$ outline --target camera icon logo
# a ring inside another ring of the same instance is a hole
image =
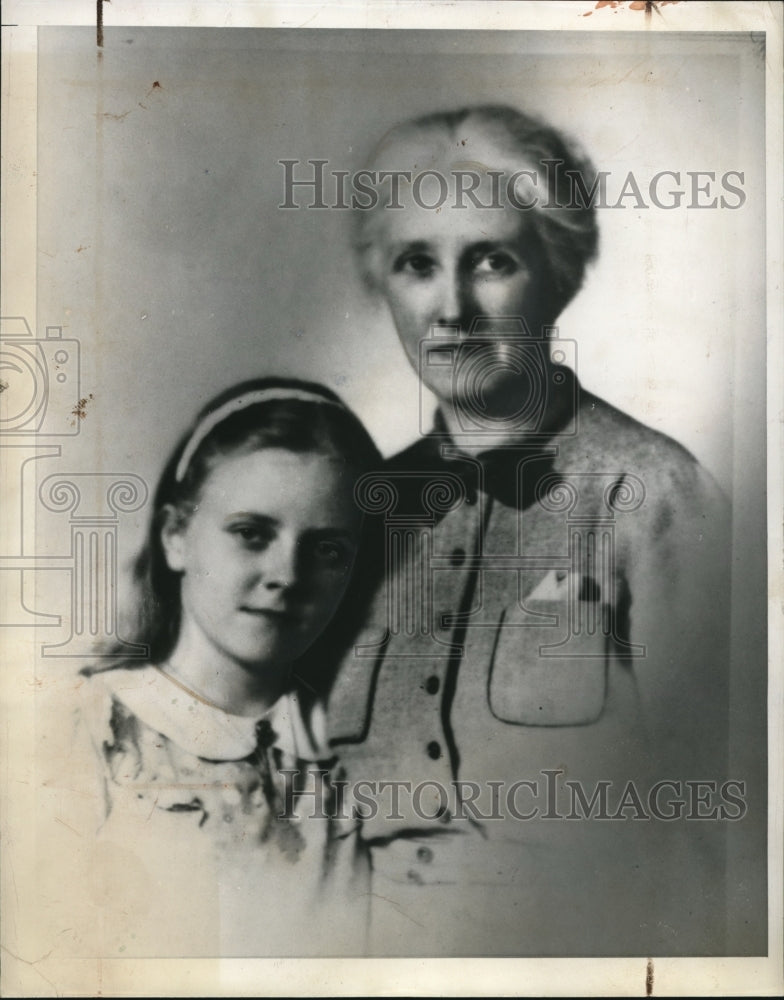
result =
[[[25,318],[13,317],[0,319],[0,435],[34,435],[52,437],[78,434],[80,421],[74,418],[74,411],[80,398],[80,357],[78,340],[62,337],[62,327],[47,327],[45,339],[35,338]]]
[[[560,339],[556,327],[546,327],[537,335],[532,335],[521,317],[477,317],[467,335],[454,326],[432,325],[428,337],[420,342],[419,362],[420,382],[420,433],[430,435],[429,413],[430,403],[423,389],[430,389],[438,398],[452,400],[460,435],[495,435],[524,430],[528,438],[574,435],[577,429],[576,341]],[[440,436],[454,439],[457,435],[443,431]],[[557,422],[551,419],[557,413]]]

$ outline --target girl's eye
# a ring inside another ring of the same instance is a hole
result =
[[[310,546],[310,557],[319,566],[331,569],[342,569],[348,566],[352,558],[352,553],[348,544],[338,540],[319,539]]]
[[[263,549],[270,542],[270,532],[257,525],[240,524],[230,527],[230,533],[239,540],[244,547],[256,550]]]
[[[435,261],[429,254],[423,253],[414,253],[405,255],[396,260],[394,266],[395,273],[405,273],[413,275],[417,277],[429,277],[433,272],[435,268]]]
[[[474,261],[474,267],[475,271],[481,274],[510,274],[517,270],[519,266],[518,263],[512,255],[503,251],[497,251],[482,255]]]
[[[314,544],[314,555],[322,562],[329,564],[335,564],[344,561],[346,553],[344,547],[338,543],[332,541],[322,540]]]

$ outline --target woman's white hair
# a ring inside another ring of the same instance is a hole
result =
[[[369,166],[371,170],[406,169],[414,174],[439,167],[454,170],[478,167],[485,172],[501,171],[509,176],[525,169],[547,178],[548,190],[541,190],[537,205],[529,209],[506,202],[504,210],[518,211],[527,218],[526,241],[534,234],[544,267],[545,294],[549,321],[554,321],[582,286],[587,266],[595,257],[598,249],[598,228],[595,209],[590,198],[576,198],[575,178],[579,179],[583,192],[591,189],[597,171],[573,141],[542,120],[505,105],[480,105],[453,111],[436,112],[406,122],[389,131],[375,147]],[[377,237],[384,215],[383,208],[355,209],[353,240],[363,278],[370,290],[381,290]]]

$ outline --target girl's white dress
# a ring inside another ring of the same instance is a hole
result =
[[[366,899],[362,861],[357,859],[351,819],[343,816],[329,770],[335,764],[321,748],[318,710],[306,722],[297,693],[286,694],[261,718],[231,715],[190,695],[154,666],[116,668],[94,674],[82,684],[76,742],[63,773],[70,794],[61,794],[54,819],[74,830],[72,862],[81,873],[85,899],[74,900],[74,928],[68,930],[78,952],[106,956],[205,956],[246,957],[362,954]]]

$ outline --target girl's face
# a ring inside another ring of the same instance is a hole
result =
[[[202,487],[197,506],[185,524],[178,523],[173,511],[161,537],[170,569],[181,573],[182,631],[219,660],[225,657],[248,668],[277,667],[292,662],[310,646],[332,617],[344,593],[358,546],[361,517],[353,501],[353,479],[336,459],[318,453],[298,453],[272,448],[245,454],[229,455],[216,463]]]

